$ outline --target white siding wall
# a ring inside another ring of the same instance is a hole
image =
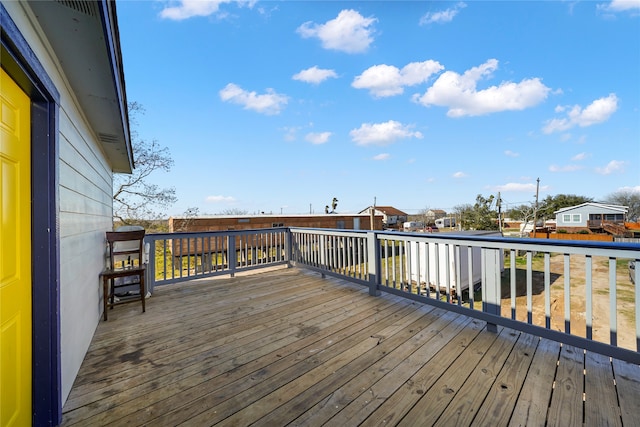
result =
[[[62,400],[66,400],[99,321],[101,310],[101,289],[98,276],[104,265],[105,245],[105,231],[112,228],[112,206],[111,202],[112,184],[111,169],[97,142],[97,138],[89,127],[64,76],[60,73],[61,67],[41,40],[45,39],[28,7],[19,2],[3,2],[4,5],[60,93],[59,124],[59,158],[58,162],[59,182],[60,271],[61,354]]]
[[[101,289],[98,275],[105,265],[105,231],[112,229],[112,176],[101,153],[97,148],[92,136],[84,125],[78,127],[78,117],[74,117],[74,111],[60,109],[60,151],[59,170],[60,220],[61,338],[63,383],[63,397],[66,399],[93,335],[101,314]]]

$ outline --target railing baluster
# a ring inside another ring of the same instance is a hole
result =
[[[404,255],[404,253],[401,249],[402,242],[394,240],[392,242],[392,258],[391,262],[392,268],[392,276],[393,286],[396,290],[400,286],[398,282],[398,274],[401,278],[401,271],[400,264]],[[397,247],[397,252],[395,251]]]
[[[610,256],[609,261],[609,281],[610,303],[610,344],[617,347],[617,296],[616,273],[616,259]]]
[[[551,309],[550,272],[550,253],[545,251],[544,256],[544,282],[545,304],[545,328],[551,328]]]
[[[473,276],[473,249],[471,246],[467,246],[467,259],[468,269],[469,291],[470,309],[475,309],[474,303],[475,299],[474,290],[474,285],[475,287]]]
[[[431,274],[430,270],[431,258],[431,248],[433,247],[433,243],[427,241],[425,244],[425,283],[426,281],[425,288],[427,297],[431,298]]]
[[[532,300],[532,252],[527,250],[526,257],[526,281],[527,303],[527,323],[531,324],[533,323]]]
[[[593,339],[593,300],[592,277],[592,257],[589,255],[585,255],[585,290],[586,318],[586,338],[590,340]],[[636,301],[638,300],[636,297]]]
[[[434,243],[434,266],[435,270],[434,275],[435,287],[436,299],[441,300],[440,285],[440,265],[439,256],[440,248],[438,243]]]
[[[450,246],[447,242],[444,245],[445,252],[444,250],[445,262],[445,277],[446,297],[446,301],[451,304],[452,290],[450,280]]]
[[[564,314],[565,332],[570,335],[571,332],[571,306],[570,283],[570,255],[565,253],[564,256]]]
[[[516,300],[517,296],[516,289],[516,253],[515,249],[511,249],[509,253],[510,253],[510,287],[511,309],[511,319],[515,320],[517,315],[516,310]]]

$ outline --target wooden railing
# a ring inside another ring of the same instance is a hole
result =
[[[282,265],[288,263],[288,244],[289,232],[285,227],[268,229],[229,231],[162,233],[146,235],[145,242],[150,243],[147,284],[151,292],[154,286],[219,275],[233,275],[237,272],[270,266]]]
[[[629,260],[640,261],[640,248],[638,244],[510,238],[492,235],[469,235],[450,233],[433,234],[380,231],[355,231],[297,228],[198,233],[150,234],[147,238],[152,245],[149,282],[154,286],[221,274],[232,275],[240,271],[277,265],[291,265],[346,279],[368,287],[371,296],[384,291],[484,320],[490,329],[502,325],[631,362],[640,365],[640,297],[640,269],[628,270]],[[176,239],[192,243],[175,246]],[[181,248],[178,254],[170,249]]]

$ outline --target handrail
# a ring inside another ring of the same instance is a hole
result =
[[[635,260],[640,266],[640,244],[630,243],[511,238],[493,234],[431,233],[293,228],[281,228],[216,232],[151,234],[145,239],[152,243],[149,283],[160,285],[222,274],[233,275],[239,271],[278,265],[290,265],[345,279],[369,287],[370,295],[378,295],[384,291],[484,320],[490,329],[502,325],[634,363],[640,364],[640,296],[640,269],[627,270],[628,261]],[[625,276],[633,275],[634,284]]]

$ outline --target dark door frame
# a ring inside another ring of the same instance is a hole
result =
[[[33,425],[59,425],[62,418],[60,330],[60,305],[59,240],[58,153],[58,115],[60,97],[59,93],[46,71],[2,4],[0,6],[2,67],[31,99],[31,108],[32,240],[32,421]]]

